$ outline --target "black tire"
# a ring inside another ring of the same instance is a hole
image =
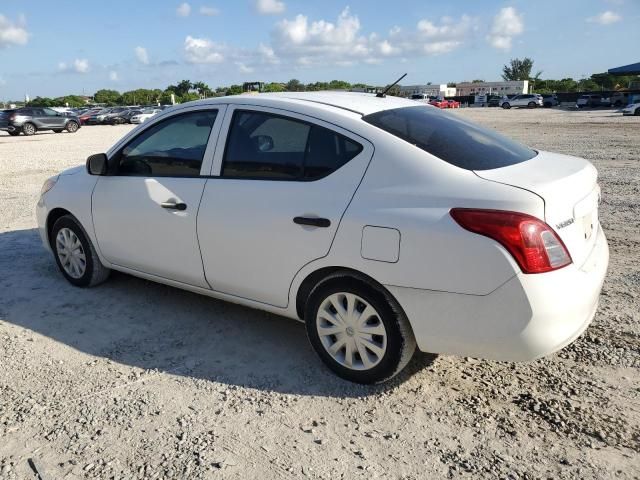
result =
[[[636,109],[634,113],[634,116],[640,116],[640,107],[639,107],[637,108]]]
[[[11,131],[13,132],[9,132],[8,131],[9,135],[14,136],[19,136],[20,132],[21,131]]]
[[[69,121],[66,126],[66,130],[70,133],[76,133],[79,128],[79,126],[77,122],[73,121]]]
[[[507,102],[505,102],[501,105],[503,109],[510,109],[511,107],[511,105]]]
[[[57,265],[64,277],[72,284],[79,287],[91,287],[99,284],[105,281],[108,277],[111,270],[103,266],[93,246],[80,223],[71,215],[66,215],[59,218],[55,223],[51,231],[50,242]],[[56,242],[58,234],[63,228],[67,228],[73,232],[81,243],[82,249],[86,259],[86,264],[84,274],[78,278],[74,278],[66,272],[62,265]]]
[[[384,291],[381,287],[373,286],[365,277],[359,278],[353,275],[338,272],[327,277],[317,284],[310,293],[305,307],[305,320],[307,335],[312,346],[318,355],[329,369],[342,378],[359,384],[373,384],[383,382],[395,376],[405,367],[412,357],[416,348],[416,342],[408,320],[401,308],[388,292]],[[332,294],[341,292],[352,293],[366,301],[378,312],[378,316],[386,331],[387,337],[386,350],[379,363],[367,370],[357,370],[346,367],[334,359],[326,350],[317,331],[316,322],[317,313],[323,301]]]
[[[36,126],[34,124],[30,123],[25,123],[22,128],[22,130],[25,136],[31,136],[35,134],[37,130]]]

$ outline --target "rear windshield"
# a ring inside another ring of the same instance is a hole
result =
[[[485,170],[499,168],[523,162],[536,156],[537,152],[488,129],[483,128],[461,119],[457,115],[426,106],[413,106],[381,111],[362,117],[365,121],[400,138],[448,163],[467,170]]]

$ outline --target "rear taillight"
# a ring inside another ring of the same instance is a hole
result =
[[[11,114],[8,118],[9,121],[14,121],[16,117],[16,116],[15,112],[14,114]]]
[[[461,226],[467,230],[490,238],[498,242],[507,249],[517,262],[523,272],[529,274],[546,272],[558,269],[570,264],[572,260],[563,242],[546,223],[530,215],[511,211],[453,208],[450,213],[454,220]]]

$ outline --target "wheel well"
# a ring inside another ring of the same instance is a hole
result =
[[[46,225],[47,237],[50,245],[52,245],[52,230],[54,225],[57,220],[63,216],[68,215],[72,215],[70,212],[62,208],[56,208],[50,211],[47,218]]]
[[[296,312],[299,318],[303,321],[306,303],[309,296],[314,287],[325,278],[330,275],[338,272],[351,277],[355,280],[362,283],[368,287],[372,287],[386,294],[397,303],[391,294],[386,290],[384,286],[369,276],[363,273],[353,269],[342,267],[333,266],[323,268],[309,274],[303,281],[298,289],[296,296]]]

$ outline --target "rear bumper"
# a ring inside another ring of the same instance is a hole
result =
[[[598,238],[591,253],[582,266],[571,265],[557,271],[536,275],[518,274],[490,294],[482,296],[429,291],[388,286],[389,291],[393,294],[405,311],[411,324],[420,350],[433,353],[451,354],[506,361],[528,361],[550,354],[568,345],[581,335],[591,322],[596,312],[600,293],[608,265],[609,253],[607,242],[602,230],[598,228]]]

